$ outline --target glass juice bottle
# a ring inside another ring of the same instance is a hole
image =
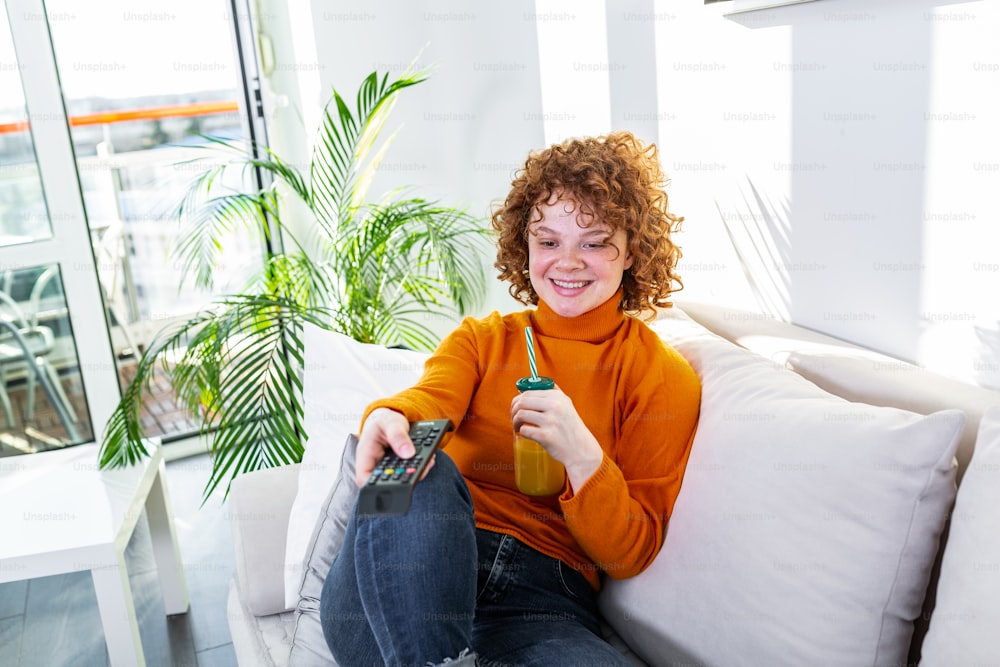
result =
[[[563,464],[551,457],[541,445],[534,441],[515,433],[514,444],[514,461],[515,483],[522,493],[532,496],[551,496],[560,492],[564,486],[565,472]],[[547,377],[526,377],[518,380],[516,385],[519,392],[534,390],[554,389],[554,381]]]

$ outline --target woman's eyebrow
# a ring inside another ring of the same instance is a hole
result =
[[[607,229],[597,228],[585,228],[581,235],[585,237],[604,236],[609,237],[613,235],[613,232]],[[551,228],[541,225],[533,225],[532,233],[537,235],[543,233],[559,236],[560,232]]]

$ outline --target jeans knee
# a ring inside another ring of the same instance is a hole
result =
[[[473,507],[471,496],[463,476],[452,459],[445,452],[439,451],[435,454],[435,464],[426,477],[414,487],[414,506],[418,511],[435,512],[453,518],[462,513],[467,513],[471,520]]]

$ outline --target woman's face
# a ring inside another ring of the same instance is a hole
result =
[[[528,226],[528,242],[529,276],[533,287],[539,298],[558,314],[565,317],[575,317],[590,311],[604,303],[615,294],[621,284],[624,271],[631,267],[632,259],[627,250],[627,236],[624,230],[612,232],[609,227],[580,211],[580,207],[573,199],[559,199],[555,196],[547,202],[536,206],[539,215]]]

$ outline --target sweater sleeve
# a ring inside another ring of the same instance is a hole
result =
[[[700,406],[700,382],[690,365],[675,351],[664,346],[656,357],[633,364],[631,378],[626,380],[625,410],[619,439],[613,457],[605,446],[605,456],[599,468],[583,486],[574,493],[568,490],[560,499],[568,529],[589,557],[613,579],[635,576],[652,562],[663,543],[665,528],[679,490],[696,428]]]
[[[377,400],[370,404],[365,411],[362,420],[362,427],[369,414],[377,408],[386,407],[402,413],[409,421],[448,418],[458,427],[467,410],[473,394],[480,381],[476,339],[474,332],[474,320],[467,318],[442,341],[435,352],[425,363],[423,374],[417,384],[392,396]]]

